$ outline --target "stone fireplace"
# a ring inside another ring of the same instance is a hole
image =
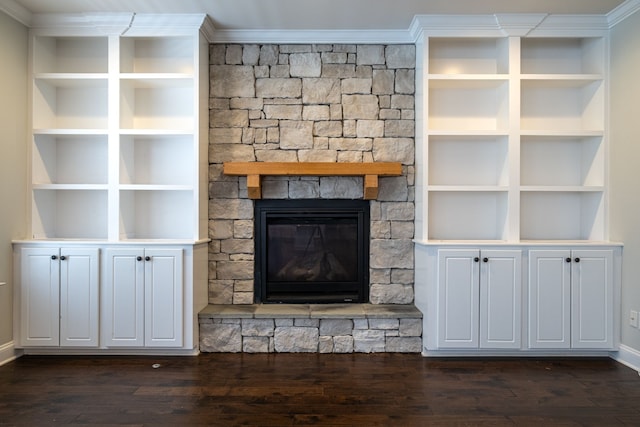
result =
[[[413,239],[414,235],[414,139],[415,45],[375,45],[313,44],[261,45],[216,44],[210,46],[209,237],[209,302],[213,308],[233,306],[251,312],[250,318],[256,320],[255,306],[241,308],[255,303],[254,282],[255,275],[254,201],[248,198],[246,177],[223,175],[224,162],[331,162],[335,163],[398,162],[402,164],[402,176],[380,177],[377,199],[370,201],[368,279],[365,303],[375,306],[412,307],[414,271]],[[262,200],[363,200],[363,178],[339,176],[265,176],[262,180]],[[395,315],[396,322],[362,322],[351,319],[351,329],[367,329],[369,335],[399,337],[400,315]],[[272,332],[265,332],[268,341],[260,340],[259,351],[278,351],[273,342],[278,321],[271,319]],[[299,327],[315,327],[309,317],[311,308],[299,316],[306,319]],[[296,327],[296,316],[303,308],[291,312],[291,327]],[[411,319],[411,337],[415,338],[417,323]],[[413,338],[410,351],[421,351]],[[229,351],[247,351],[242,344]],[[391,329],[372,329],[374,323]],[[359,347],[354,336],[351,351]],[[243,332],[240,316],[236,316],[237,323]],[[316,336],[322,327],[318,324],[315,328]],[[360,347],[381,349],[386,346]],[[367,319],[371,316],[363,312],[362,318]]]

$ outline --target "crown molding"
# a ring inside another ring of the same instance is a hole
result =
[[[376,44],[405,44],[414,42],[407,30],[217,30],[213,32],[211,43],[253,43],[294,44],[365,44],[369,43]]]
[[[134,36],[157,35],[160,31],[163,35],[172,36],[190,34],[195,30],[202,28],[206,21],[210,22],[206,14],[134,14],[133,18],[130,25],[122,35]]]
[[[635,13],[640,9],[640,0],[627,0],[606,15],[608,22],[610,28],[611,28],[624,20]]]
[[[43,34],[54,35],[119,35],[127,31],[131,24],[135,15],[132,13],[84,13],[80,14],[34,14],[31,27],[36,31]]]
[[[534,36],[558,37],[567,36],[592,37],[605,36],[609,28],[609,24],[605,15],[581,15],[559,14],[557,15],[549,15],[536,27],[528,34]]]
[[[549,14],[540,13],[542,14],[498,14],[494,15],[497,24],[506,36],[516,36],[523,37],[527,35],[544,21]]]
[[[5,13],[9,16],[26,26],[29,27],[31,26],[33,14],[27,9],[13,0],[5,0],[0,3],[0,11]]]

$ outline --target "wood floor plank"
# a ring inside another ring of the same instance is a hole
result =
[[[397,426],[640,426],[640,378],[636,372],[610,359],[432,359],[413,354],[361,354],[339,355],[297,354],[205,354],[197,357],[76,357],[26,356],[0,368],[0,426],[43,426],[47,425],[124,426]]]

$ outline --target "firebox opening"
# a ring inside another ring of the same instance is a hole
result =
[[[368,301],[369,269],[369,202],[362,200],[255,200],[255,254],[255,299],[257,303],[361,303]]]

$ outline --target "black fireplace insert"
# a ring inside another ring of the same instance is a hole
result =
[[[369,275],[369,201],[359,200],[308,199],[300,200],[269,200],[255,200],[255,283],[254,294],[256,303],[360,303],[368,301]]]

